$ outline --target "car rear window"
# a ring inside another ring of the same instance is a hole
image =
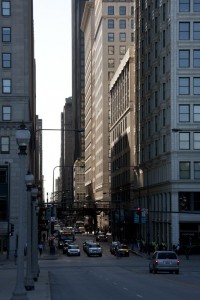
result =
[[[177,259],[177,257],[175,253],[159,253],[158,255],[158,259]]]

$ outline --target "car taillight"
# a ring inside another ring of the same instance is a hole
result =
[[[158,260],[157,261],[156,259],[155,264],[158,264]]]
[[[177,265],[181,264],[180,263],[179,259],[178,261],[177,259]]]

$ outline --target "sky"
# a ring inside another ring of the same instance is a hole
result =
[[[35,48],[36,70],[36,112],[39,118],[43,120],[43,128],[50,129],[61,128],[60,118],[65,102],[65,98],[70,97],[72,92],[71,67],[71,0],[33,0],[34,8],[34,30]],[[47,197],[47,192],[49,200],[53,189],[53,172],[55,179],[59,174],[59,168],[54,168],[59,165],[60,153],[61,131],[42,131],[43,139],[43,171],[44,179],[45,201]]]

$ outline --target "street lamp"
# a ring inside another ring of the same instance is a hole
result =
[[[25,227],[23,223],[23,219],[25,214],[25,203],[24,198],[25,191],[24,187],[25,171],[26,155],[27,155],[26,151],[30,140],[30,131],[26,127],[24,123],[22,123],[19,128],[16,132],[16,139],[19,149],[19,154],[18,152],[19,157],[20,181],[19,185],[20,189],[18,208],[19,206],[18,225],[18,235],[17,268],[17,272],[16,285],[12,295],[11,300],[26,300],[28,299],[24,285],[24,249],[25,241],[24,243],[25,231]]]
[[[34,180],[34,176],[28,170],[28,172],[25,177],[25,181],[27,188],[27,262],[26,271],[25,286],[26,290],[33,290],[34,288],[34,283],[32,275],[32,243],[31,245],[32,240],[31,219],[31,207],[32,209],[31,200],[31,193],[32,187]]]

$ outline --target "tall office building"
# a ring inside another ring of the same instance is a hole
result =
[[[200,245],[200,190],[199,186],[200,174],[200,160],[199,156],[200,144],[200,106],[199,102],[200,90],[200,21],[199,17],[200,11],[200,2],[195,0],[182,1],[148,0],[135,2],[135,38],[136,50],[135,54],[136,68],[136,115],[137,119],[136,126],[136,162],[137,186],[140,193],[139,201],[149,221],[145,224],[141,224],[141,233],[144,239],[149,238],[160,243],[163,239],[170,246],[179,242],[183,245]]]
[[[84,37],[83,33],[80,28],[83,13],[85,4],[88,0],[75,0],[77,1],[71,0],[72,12],[72,100],[73,116],[74,128],[79,129],[85,129],[85,114],[84,110],[85,106],[85,89],[84,91],[85,83],[85,72],[84,65],[85,67],[84,54]],[[85,145],[84,136],[84,132],[81,134],[74,134],[74,162],[78,158],[84,158]]]
[[[13,257],[14,250],[16,249],[19,226],[19,203],[24,199],[20,199],[21,189],[23,189],[25,200],[25,183],[21,187],[20,178],[20,161],[18,153],[19,151],[15,135],[22,121],[31,132],[35,132],[35,70],[33,36],[33,0],[24,1],[18,0],[15,1],[1,1],[1,16],[0,20],[1,36],[1,41],[0,45],[1,53],[0,97],[0,254],[7,252],[8,256]],[[34,138],[33,135],[28,150],[28,154],[26,160],[26,171],[29,170],[34,174],[34,165],[33,152]],[[12,223],[14,226],[13,236],[9,235]],[[25,214],[23,220],[25,228],[27,219]],[[24,202],[24,210],[26,213],[26,202]]]
[[[119,65],[129,46],[133,44],[133,1],[107,1],[97,0],[95,1],[87,1],[81,27],[84,32],[85,40],[85,132],[85,167],[86,197],[91,200],[96,201],[100,201],[106,205],[110,200],[110,141],[109,137],[110,117],[109,92],[109,83]]]

